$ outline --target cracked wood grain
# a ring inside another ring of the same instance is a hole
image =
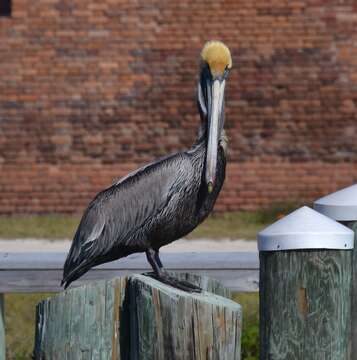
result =
[[[261,341],[260,348],[260,360],[294,360],[299,359],[310,360],[345,360],[350,359],[351,346],[350,337],[351,295],[351,279],[352,251],[340,250],[297,250],[293,251],[260,252],[260,335]]]
[[[207,290],[201,294],[190,294],[174,289],[146,276],[138,275],[97,282],[65,291],[40,303],[37,307],[36,329],[34,355],[35,359],[72,360],[82,359],[143,360],[147,359],[154,360],[168,359],[207,360],[239,360],[242,317],[241,309],[239,305],[230,300],[230,292],[216,281],[188,274],[179,275]]]
[[[355,246],[353,250],[352,278],[352,284],[351,313],[351,352],[355,356],[351,358],[354,359],[357,357],[357,221],[353,221],[349,222],[340,222],[347,226],[354,231],[355,236],[354,237],[354,242]]]

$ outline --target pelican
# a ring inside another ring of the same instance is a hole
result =
[[[160,248],[188,234],[200,224],[210,213],[221,190],[225,177],[227,141],[224,129],[224,93],[226,81],[232,66],[231,54],[227,46],[219,41],[208,41],[201,51],[201,61],[197,95],[197,104],[201,120],[197,139],[190,149],[167,156],[142,167],[128,175],[96,195],[85,211],[76,232],[64,266],[62,285],[66,288],[94,266],[122,258],[137,252],[144,252],[153,270],[151,276],[169,285],[187,291],[199,291],[199,288],[185,281],[178,280],[164,269],[159,256]]]

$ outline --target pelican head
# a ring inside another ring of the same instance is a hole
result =
[[[224,95],[225,83],[232,65],[232,61],[230,51],[226,45],[219,41],[210,41],[206,43],[201,52],[201,70],[200,79],[198,87],[198,104],[202,120],[207,122],[207,133],[208,137],[207,144],[206,167],[205,179],[208,187],[208,191],[212,193],[215,183],[219,138],[224,125]]]

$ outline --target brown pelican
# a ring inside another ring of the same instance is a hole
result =
[[[197,101],[201,119],[197,140],[189,150],[177,153],[155,161],[133,172],[96,195],[85,211],[75,235],[65,263],[62,284],[67,287],[91,268],[100,264],[122,258],[137,252],[145,252],[148,260],[153,269],[152,276],[167,284],[188,291],[199,291],[197,287],[186,282],[180,281],[165,271],[159,257],[159,249],[189,233],[208,216],[214,205],[223,184],[225,177],[227,139],[224,130],[224,92],[226,80],[232,65],[231,55],[227,46],[218,41],[208,41],[201,52],[201,62]]]

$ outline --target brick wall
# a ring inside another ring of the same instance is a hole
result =
[[[232,51],[234,69],[227,85],[227,120],[230,154],[227,180],[216,210],[252,209],[284,201],[309,201],[334,190],[357,181],[357,3],[352,0],[339,1],[319,0],[300,1],[266,0],[187,1],[83,0],[12,0],[12,18],[0,17],[0,213],[33,212],[80,212],[96,192],[118,177],[156,157],[188,147],[194,141],[198,120],[195,99],[199,50],[207,39],[224,40]]]

